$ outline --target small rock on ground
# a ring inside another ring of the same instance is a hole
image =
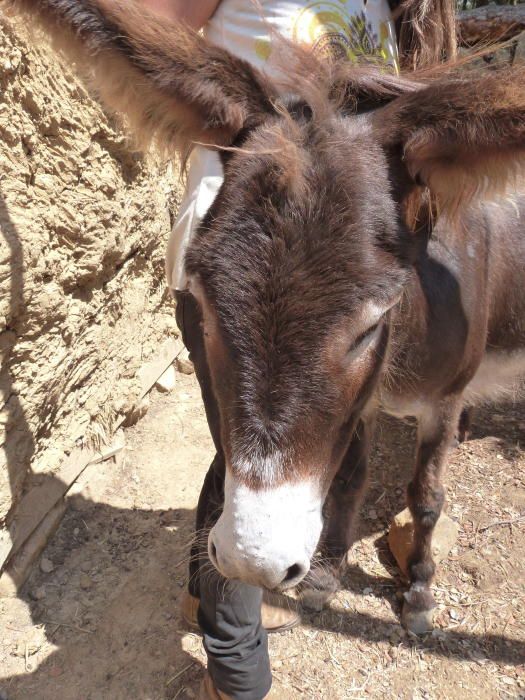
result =
[[[160,376],[155,385],[158,390],[164,392],[168,392],[172,391],[175,387],[176,383],[176,374],[174,366],[170,365],[164,373]]]
[[[40,562],[40,568],[42,572],[47,573],[51,573],[54,569],[55,568],[53,562],[49,559],[43,556]]]
[[[177,370],[182,373],[189,375],[194,373],[194,366],[189,357],[188,349],[184,349],[177,358],[176,362]]]
[[[407,561],[412,549],[413,539],[413,524],[412,517],[408,508],[395,516],[390,528],[388,536],[388,543],[391,551],[394,556],[399,567],[403,574],[408,577]],[[435,526],[432,539],[432,554],[435,562],[438,563],[446,558],[457,541],[458,531],[458,526],[446,513],[442,513]]]
[[[145,416],[149,409],[150,403],[150,399],[149,395],[146,395],[136,404],[133,407],[126,415],[125,420],[123,424],[124,427],[129,427],[136,424],[139,420]]]
[[[87,590],[91,589],[93,586],[93,582],[91,578],[85,574],[81,574],[83,575],[80,578],[80,585],[82,589]]]

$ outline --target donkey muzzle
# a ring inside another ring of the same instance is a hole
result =
[[[225,486],[225,499],[223,512],[209,534],[208,551],[211,562],[223,576],[270,589],[285,589],[295,586],[309,571],[311,558],[315,551],[322,530],[322,499],[318,488],[311,482],[284,483],[277,486],[255,490],[238,481],[227,471]]]

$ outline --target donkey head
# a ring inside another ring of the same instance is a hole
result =
[[[224,509],[209,537],[210,558],[223,575],[272,588],[292,586],[306,574],[321,531],[323,501],[351,437],[357,417],[365,410],[381,373],[389,339],[389,313],[401,296],[414,251],[422,236],[408,226],[407,213],[417,193],[429,188],[442,214],[455,213],[480,190],[502,186],[523,164],[525,149],[525,70],[415,82],[368,70],[320,66],[304,53],[290,63],[288,86],[276,86],[245,63],[183,28],[163,25],[133,3],[110,0],[11,0],[11,6],[39,16],[63,41],[67,29],[73,41],[68,44],[85,53],[78,65],[90,65],[105,103],[125,113],[136,130],[170,148],[184,149],[195,141],[222,147],[226,181],[188,252],[186,265],[202,314],[207,356],[221,420],[222,442],[227,466]]]
[[[210,558],[223,574],[272,587],[294,585],[307,571],[322,528],[321,510],[325,495],[350,439],[358,414],[365,406],[377,380],[388,343],[388,310],[400,299],[412,244],[386,185],[389,169],[387,157],[373,137],[367,120],[345,117],[325,106],[322,117],[305,100],[293,97],[257,128],[244,136],[242,147],[225,160],[225,183],[186,257],[192,291],[201,306],[207,355],[221,418],[222,442],[227,464],[224,511],[210,534]]]

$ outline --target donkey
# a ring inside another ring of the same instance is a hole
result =
[[[444,501],[443,475],[449,446],[463,405],[485,397],[503,381],[513,383],[525,367],[525,231],[525,199],[518,191],[493,203],[478,203],[479,196],[517,185],[525,156],[525,70],[459,76],[446,70],[424,77],[400,78],[374,69],[322,64],[298,50],[287,49],[288,80],[278,85],[245,63],[181,27],[167,27],[130,3],[113,0],[12,0],[14,10],[39,19],[67,50],[75,52],[79,66],[87,66],[104,102],[125,116],[133,130],[169,150],[187,151],[196,142],[221,149],[225,182],[187,252],[186,267],[202,314],[207,358],[219,409],[226,470],[223,511],[208,535],[209,559],[222,575],[271,589],[293,588],[307,575],[324,527],[323,547],[332,559],[342,556],[351,542],[351,524],[361,499],[374,418],[378,410],[418,419],[418,442],[415,473],[407,492],[416,530],[404,616],[413,629],[421,630],[433,605],[431,537]],[[328,522],[323,523],[323,505],[330,501]]]

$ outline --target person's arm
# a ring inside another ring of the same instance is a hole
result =
[[[142,5],[153,12],[169,20],[177,22],[183,22],[188,26],[196,30],[201,29],[211,17],[222,0],[141,0]]]

